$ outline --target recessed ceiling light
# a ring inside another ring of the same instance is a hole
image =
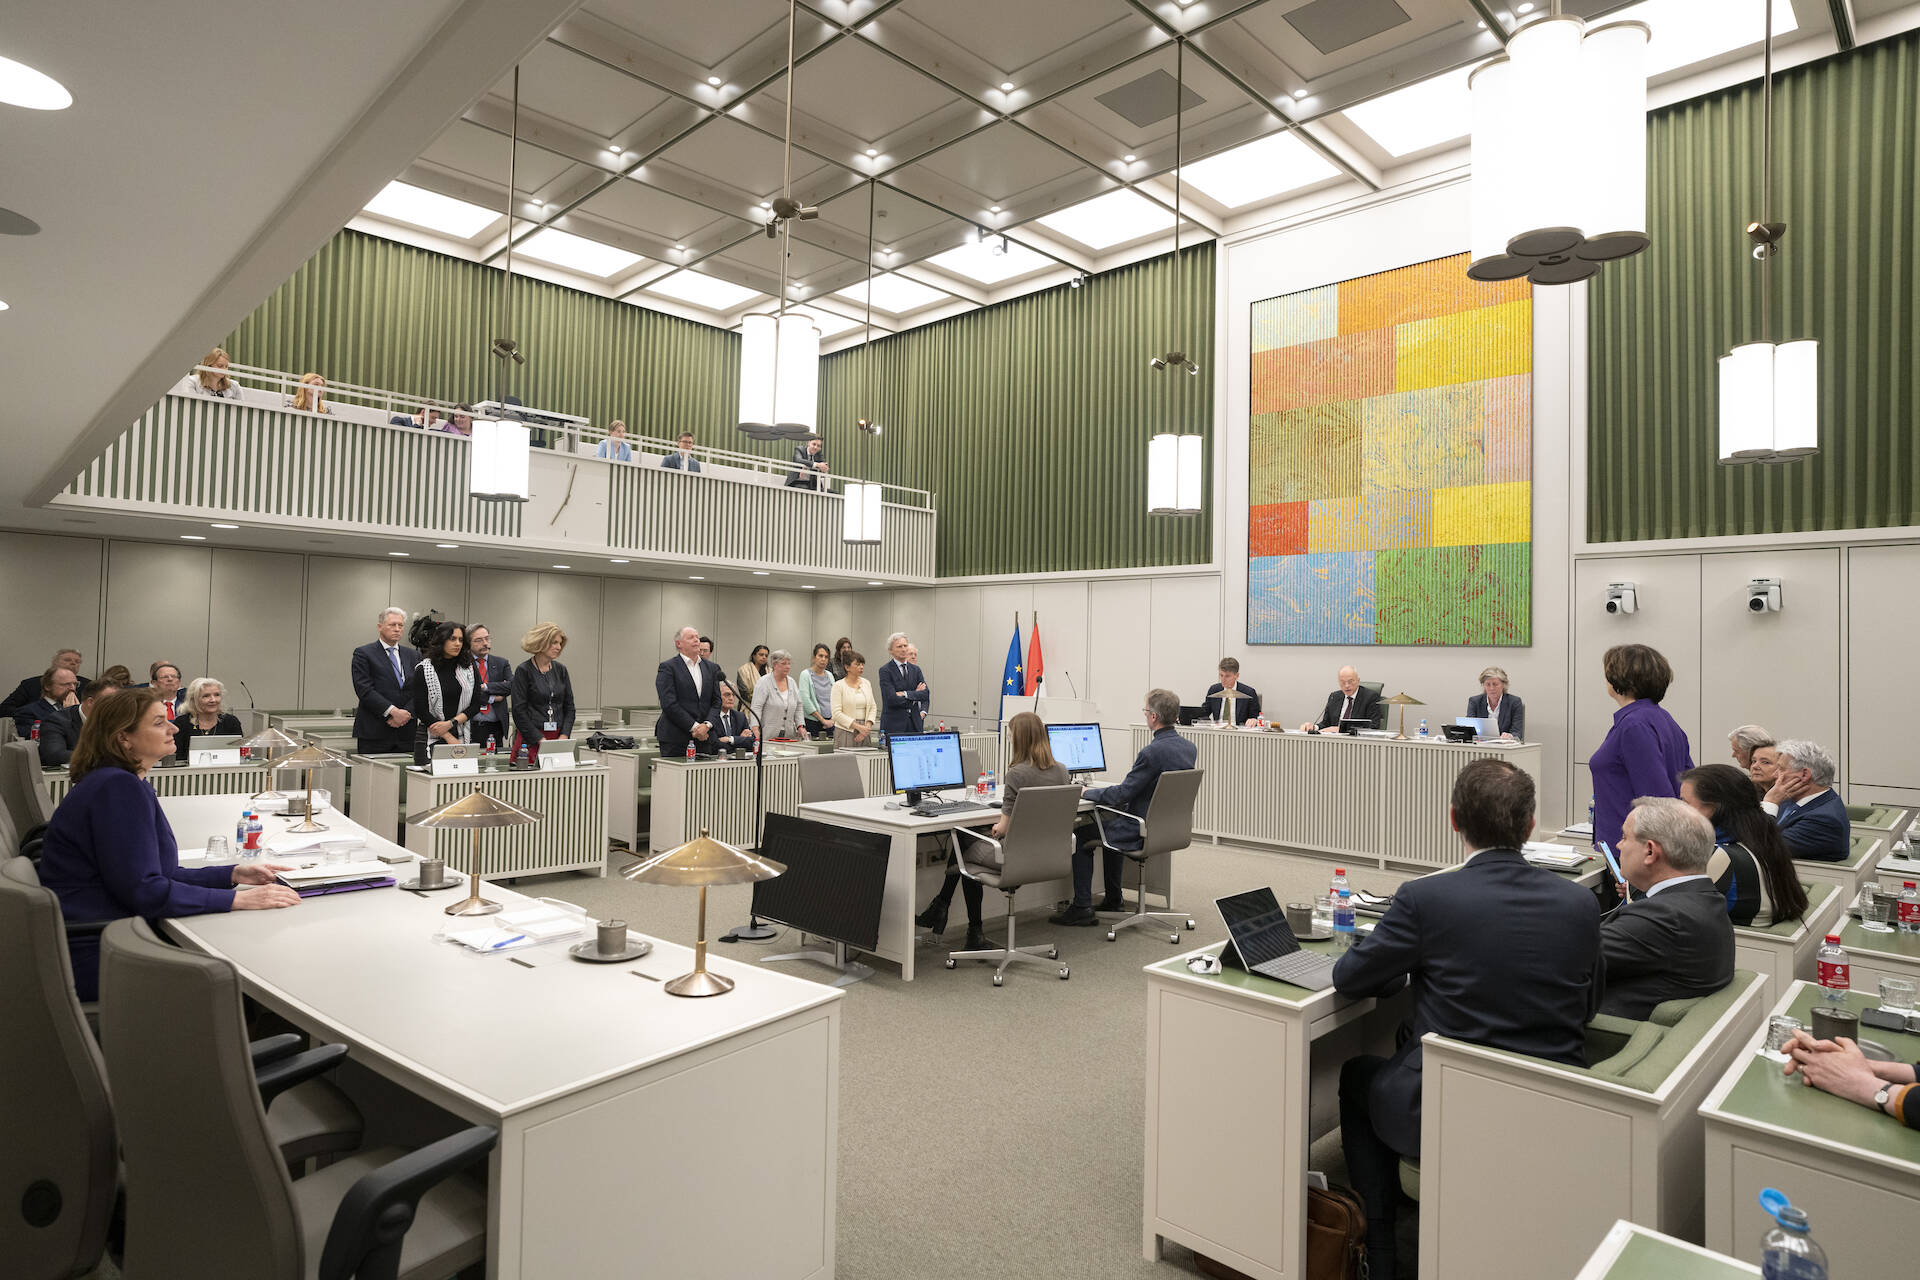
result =
[[[1008,241],[1004,253],[994,253],[988,243],[974,240],[956,248],[932,256],[926,260],[928,265],[950,271],[983,284],[991,285],[1050,266],[1053,261],[1021,245]]]
[[[1477,28],[1483,31],[1488,29],[1487,24],[1485,20],[1479,20],[1477,23]]]
[[[707,77],[707,82],[710,86],[717,87],[723,83],[722,78],[716,75]]]
[[[208,539],[203,535],[180,535],[182,540],[202,541]]]
[[[1467,80],[1473,68],[1460,68],[1347,109],[1345,116],[1395,158],[1468,136],[1471,132],[1472,110]]]
[[[692,270],[679,270],[644,286],[648,291],[717,311],[730,311],[762,296],[756,291]]]
[[[61,83],[30,66],[8,58],[0,57],[0,103],[38,110],[60,110],[69,107],[73,101],[72,96]]]
[[[10,305],[3,300],[0,300],[0,311],[5,311],[10,309]]]
[[[241,526],[231,523],[211,523],[209,527],[222,530],[237,530]]]
[[[764,210],[771,210],[771,205],[770,201],[764,200],[760,202],[759,207]]]
[[[605,279],[644,261],[640,256],[618,248],[552,228],[545,228],[528,237],[518,245],[519,251],[526,256]]]
[[[571,569],[569,564],[556,563],[551,566],[553,569],[562,570]]]
[[[1173,228],[1173,213],[1130,190],[1120,189],[1042,217],[1040,223],[1092,249],[1103,250]]]
[[[1181,180],[1229,209],[1236,209],[1341,175],[1339,170],[1290,131],[1275,133],[1189,165],[1178,173]]]
[[[927,286],[891,273],[874,276],[871,283],[872,304],[876,308],[898,315],[946,300],[949,295]],[[854,302],[864,302],[867,296],[868,283],[862,282],[837,291],[836,295]]]
[[[1535,6],[1531,3],[1523,3],[1516,6],[1516,12],[1523,15],[1532,12]]]
[[[1130,164],[1135,162],[1137,158],[1135,154],[1129,153],[1123,156],[1124,162]]]
[[[752,571],[754,576],[770,576],[770,571],[758,570]]]
[[[528,202],[527,209],[530,214],[537,215],[544,209],[544,205],[539,202]]]
[[[676,251],[682,252],[686,252],[686,246],[683,244],[676,244],[674,247]]]
[[[869,580],[866,585],[873,586],[885,585],[884,581],[880,580]]]
[[[615,564],[623,564],[630,563],[630,560],[625,558],[613,558],[608,562]]]
[[[620,155],[623,149],[619,144],[609,144],[608,151],[615,155]]]
[[[1000,88],[1002,92],[1011,93],[1015,87],[1014,83],[1010,81],[1006,81],[1001,83]]]
[[[876,157],[878,154],[877,149],[869,147],[865,151],[866,156],[871,157]]]
[[[402,182],[390,183],[365,206],[365,212],[396,221],[423,227],[462,239],[470,239],[500,218],[499,212]]]
[[[800,589],[807,590],[814,590],[818,588],[811,584],[802,584]]]
[[[438,543],[434,545],[440,549],[459,549],[459,544],[445,543]]]
[[[990,212],[996,214],[1002,212],[1002,206],[996,205],[992,205],[990,208]]]
[[[410,553],[403,551],[391,551],[387,554],[392,557],[405,558],[409,557]]]
[[[1293,97],[1297,100],[1304,100],[1309,96],[1308,91],[1304,88],[1293,90]]]
[[[704,575],[689,575],[689,580],[700,581],[705,580]]]

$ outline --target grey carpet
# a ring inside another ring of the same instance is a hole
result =
[[[1166,1262],[1152,1265],[1141,1256],[1145,1002],[1144,965],[1225,936],[1212,903],[1216,897],[1267,883],[1284,902],[1325,888],[1333,867],[1328,861],[1201,844],[1176,856],[1176,899],[1200,926],[1176,948],[1162,935],[1132,929],[1110,944],[1103,929],[1053,927],[1040,912],[1020,918],[1018,943],[1056,942],[1073,975],[1063,983],[1045,966],[1017,966],[997,990],[979,962],[944,969],[944,948],[924,948],[914,983],[903,983],[897,965],[876,960],[874,977],[848,987],[842,1017],[837,1275],[845,1280],[973,1280],[984,1275],[1055,1279],[1195,1274],[1190,1253],[1170,1246]],[[598,916],[619,915],[642,932],[689,944],[694,940],[695,895],[690,891],[577,875],[522,879],[519,891],[574,901]],[[745,918],[751,890],[743,886],[710,891],[709,922],[714,937]],[[715,951],[741,960],[797,949],[798,937],[787,932],[770,943],[715,945]],[[1336,1134],[1315,1145],[1310,1166],[1344,1178]],[[1404,876],[1349,867],[1356,886],[1389,893]],[[957,894],[943,943],[958,948],[965,933],[964,907]],[[777,966],[789,972],[830,978],[829,970],[803,962]],[[1412,1274],[1412,1214],[1403,1221],[1405,1272]],[[988,932],[998,939],[998,894],[987,894]]]

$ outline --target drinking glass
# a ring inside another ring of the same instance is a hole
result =
[[[1884,977],[1879,980],[1878,988],[1881,1008],[1886,1011],[1903,1014],[1913,1013],[1917,985],[1911,980],[1892,977]]]
[[[1891,922],[1895,900],[1870,886],[1863,892],[1861,902],[1862,930],[1878,933],[1891,933],[1895,930]]]
[[[209,865],[224,865],[234,863],[229,837],[221,835],[210,836],[207,842],[205,862]]]
[[[1775,1015],[1769,1019],[1766,1049],[1773,1053],[1781,1053],[1792,1039],[1794,1032],[1803,1028],[1804,1024],[1790,1015]]]

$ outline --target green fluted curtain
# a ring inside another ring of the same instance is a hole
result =
[[[1772,340],[1812,337],[1820,340],[1820,453],[1799,463],[1719,465],[1717,359],[1733,344],[1758,339],[1759,271],[1742,228],[1759,214],[1761,91],[1758,82],[1656,112],[1649,117],[1649,251],[1604,269],[1589,291],[1589,538],[1610,541],[1868,528],[1920,524],[1920,448],[1916,448],[1916,382],[1920,371],[1920,38],[1909,33],[1781,74],[1775,80],[1774,217],[1790,227],[1772,270]]]
[[[1094,277],[1082,289],[1054,288],[834,354],[822,362],[822,431],[831,463],[850,473],[938,492],[938,572],[942,576],[1148,567],[1209,561],[1211,509],[1196,517],[1151,517],[1146,512],[1147,441],[1156,432],[1199,433],[1212,440],[1214,249],[1210,244],[1185,251],[1179,279],[1172,254]],[[1149,370],[1148,359],[1181,345],[1203,368],[1200,376]],[[1184,294],[1184,326],[1169,316],[1169,285]],[[862,416],[880,421],[885,434],[868,438],[853,425]]]
[[[339,233],[223,342],[233,361],[293,372],[317,371],[330,379],[453,401],[493,399],[500,365],[488,350],[498,324],[500,270],[348,230]],[[590,418],[597,426],[622,418],[634,433],[669,437],[690,429],[702,444],[735,448],[739,345],[738,335],[662,313],[516,275],[511,330],[529,361],[510,370],[506,389],[527,404]]]

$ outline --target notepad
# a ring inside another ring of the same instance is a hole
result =
[[[1524,858],[1532,865],[1569,871],[1584,864],[1590,858],[1589,854],[1563,846],[1538,844],[1529,841],[1522,849]]]
[[[535,940],[516,929],[487,926],[472,928],[451,930],[441,935],[448,941],[473,951],[484,953],[510,950],[534,944]]]
[[[497,917],[502,925],[538,941],[545,942],[579,933],[584,930],[587,922],[584,912],[544,900],[535,903],[502,912]]]
[[[297,889],[306,885],[340,881],[369,879],[391,875],[393,868],[375,859],[332,864],[304,862],[295,868],[279,873],[281,878]]]

